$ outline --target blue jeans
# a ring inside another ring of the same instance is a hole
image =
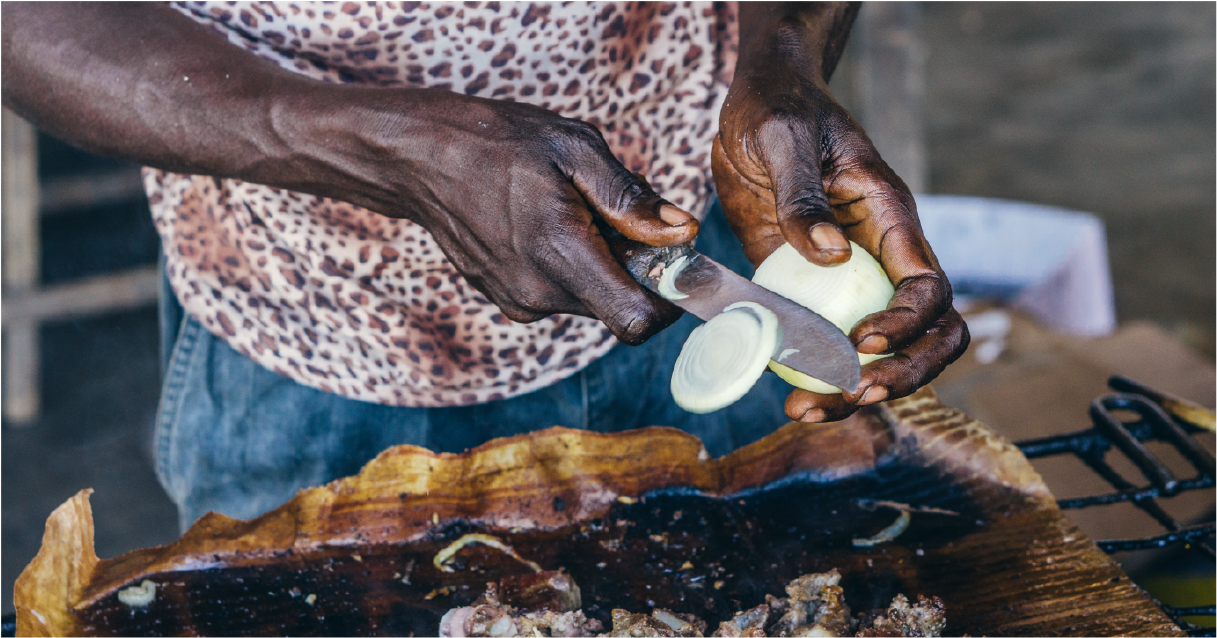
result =
[[[165,377],[154,437],[157,477],[177,505],[182,530],[211,509],[240,519],[257,516],[292,498],[298,489],[322,484],[355,473],[382,450],[397,444],[414,444],[439,452],[459,452],[493,439],[557,425],[603,432],[619,431],[654,425],[674,426],[700,437],[711,454],[718,456],[761,438],[787,422],[782,407],[790,387],[773,374],[765,374],[749,394],[728,408],[706,415],[688,414],[674,404],[668,385],[674,362],[689,332],[701,322],[689,314],[639,347],[619,345],[580,372],[545,389],[504,400],[471,406],[444,408],[403,408],[357,401],[298,384],[243,357],[183,312],[162,276],[162,340],[165,346]],[[698,240],[698,250],[748,277],[752,269],[716,204],[707,216]]]

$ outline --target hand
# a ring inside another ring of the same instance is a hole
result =
[[[699,225],[689,214],[662,200],[647,184],[620,165],[594,127],[529,105],[474,98],[438,90],[385,89],[318,82],[288,71],[232,45],[210,29],[161,4],[21,3],[5,11],[3,102],[50,133],[92,151],[175,172],[228,177],[351,202],[392,217],[411,219],[427,228],[456,268],[511,319],[528,322],[556,312],[599,317],[622,342],[637,344],[675,320],[680,310],[638,285],[613,258],[591,219],[594,213],[628,238],[657,246],[677,245],[695,237]]]
[[[741,62],[720,117],[720,132],[713,145],[712,164],[722,206],[749,259],[756,265],[787,241],[811,262],[827,266],[847,262],[852,251],[846,237],[876,256],[897,288],[887,309],[864,318],[848,334],[860,353],[895,353],[864,366],[857,391],[825,396],[796,388],[787,399],[785,409],[790,419],[812,422],[845,418],[860,406],[908,395],[931,380],[966,350],[969,340],[965,324],[952,306],[951,286],[922,233],[913,198],[904,182],[885,164],[857,122],[836,102],[829,91],[820,64],[784,63],[770,55],[765,64],[749,65],[745,48],[741,45]],[[787,25],[775,27],[776,37],[788,41],[799,34]],[[764,40],[752,39],[752,45],[765,51]]]
[[[676,320],[682,311],[636,283],[615,259],[592,219],[595,215],[630,239],[656,246],[674,246],[694,238],[700,225],[690,214],[663,200],[647,183],[620,164],[594,126],[525,104],[468,97],[443,90],[379,90],[342,94],[343,107],[310,109],[300,115],[323,125],[293,139],[326,141],[312,149],[327,167],[352,166],[360,177],[352,189],[305,187],[310,191],[326,190],[338,198],[362,204],[385,215],[410,219],[428,229],[453,265],[512,320],[528,323],[557,312],[600,318],[620,341],[637,345]],[[354,117],[338,116],[358,103]]]

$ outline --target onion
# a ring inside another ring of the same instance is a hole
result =
[[[482,544],[502,551],[518,561],[530,567],[536,572],[544,571],[537,563],[523,558],[510,546],[494,536],[478,533],[470,533],[464,535],[436,554],[433,558],[433,563],[438,570],[446,572],[454,572],[455,570],[446,564],[464,547],[471,544]]]
[[[760,377],[780,341],[778,319],[772,311],[754,302],[740,302],[727,307],[722,313],[693,330],[683,346],[675,365],[671,381],[671,392],[676,403],[687,411],[698,414],[709,413],[730,405],[746,394]]]
[[[856,324],[868,315],[885,309],[894,295],[894,286],[877,260],[856,243],[851,242],[852,258],[844,264],[826,267],[807,261],[788,243],[773,252],[756,270],[753,282],[809,308],[822,316],[848,334]],[[841,393],[840,389],[775,361],[770,361],[768,367],[789,383],[803,389],[822,394]],[[859,354],[860,363],[864,365],[889,355]]]
[[[784,353],[775,353],[781,340],[780,326],[773,312],[753,302],[741,302],[730,306],[691,333],[677,359],[671,382],[671,391],[676,404],[690,412],[702,414],[720,409],[738,400],[754,385],[767,366],[792,385],[821,394],[841,393],[840,389],[779,363]],[[780,247],[757,268],[753,281],[818,313],[847,334],[862,318],[886,308],[896,291],[881,265],[863,247],[851,242],[853,252],[850,261],[837,266],[825,267],[806,261],[789,243]],[[673,284],[683,264],[681,257],[662,272],[659,293],[670,300],[685,296]],[[862,365],[889,355],[859,354]]]
[[[145,579],[137,586],[128,587],[119,591],[117,595],[118,600],[126,606],[140,608],[145,607],[155,600],[157,586],[155,582]]]

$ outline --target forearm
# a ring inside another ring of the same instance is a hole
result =
[[[3,42],[3,103],[49,133],[91,151],[170,171],[238,179],[351,202],[393,217],[412,217],[417,208],[403,194],[403,182],[426,180],[428,163],[446,152],[445,129],[435,123],[456,113],[476,114],[478,104],[453,109],[450,102],[466,97],[436,90],[392,90],[325,83],[283,69],[229,43],[226,39],[163,4],[5,3]],[[427,186],[405,190],[428,192]]]
[[[859,2],[742,2],[739,9],[740,29],[740,52],[736,75],[750,77],[775,67],[784,67],[783,72],[793,71],[806,78],[815,78],[827,83],[839,60],[851,27],[860,7]]]
[[[463,192],[464,182],[454,179],[443,169],[482,162],[473,142],[512,135],[519,120],[542,109],[466,96],[435,89],[387,89],[320,82],[286,70],[228,43],[223,37],[162,4],[56,3],[5,3],[3,41],[3,104],[52,134],[91,151],[170,171],[238,179],[347,201],[390,216],[414,219],[423,206],[416,198],[440,193],[449,196]]]
[[[3,104],[48,132],[91,151],[172,170],[228,176],[250,173],[250,159],[276,155],[279,145],[266,121],[267,98],[287,75],[162,4],[50,3],[11,3],[4,7],[3,58]]]

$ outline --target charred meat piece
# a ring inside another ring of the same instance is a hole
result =
[[[688,614],[680,614],[661,609],[654,610],[650,615],[640,614],[633,614],[625,610],[617,609],[612,611],[613,629],[603,636],[620,637],[699,637],[704,635],[705,622],[695,616]]]
[[[831,636],[853,636],[849,606],[845,604],[843,589],[839,586],[840,573],[834,569],[827,573],[804,575],[786,585],[787,599],[771,601],[782,604],[770,606],[782,608],[783,613],[775,623],[767,629],[770,636],[799,636],[808,635]]]
[[[562,612],[579,610],[582,606],[580,589],[570,576],[560,571],[543,571],[538,573],[503,579],[499,582],[498,596],[503,603],[520,609],[525,612],[545,611]]]
[[[928,598],[919,594],[917,605],[911,605],[903,594],[897,594],[884,615],[880,615],[859,631],[858,636],[875,637],[933,637],[940,636],[946,624],[944,606],[941,600],[935,596]]]
[[[766,636],[765,627],[771,612],[771,607],[766,603],[749,610],[737,612],[731,620],[722,622],[719,627],[712,635],[726,637],[759,637]],[[766,596],[771,602],[780,601],[770,596]]]
[[[582,611],[571,611],[558,613],[549,611],[526,613],[518,619],[519,623],[521,636],[563,636],[567,637],[596,635],[603,630],[603,626],[598,620],[586,618]]]
[[[581,605],[579,588],[569,576],[560,572],[551,571],[503,579],[498,583],[488,583],[486,592],[472,606],[452,609],[443,616],[438,632],[440,636],[487,636],[500,637],[523,636],[592,636],[604,629],[598,620],[589,619],[578,609]]]
[[[556,613],[549,611],[522,613],[509,607],[492,607],[487,604],[469,607],[457,608],[446,613],[441,621],[438,635],[455,637],[474,636],[506,637],[521,636],[586,636],[595,635],[604,629],[599,621],[586,618],[582,611]]]
[[[656,609],[652,611],[652,616],[672,628],[678,636],[704,636],[706,625],[705,621],[692,614],[681,614],[662,609]]]
[[[850,608],[845,602],[840,573],[835,569],[826,573],[804,575],[790,582],[785,588],[786,598],[766,595],[766,603],[745,611],[737,612],[732,619],[722,622],[712,635],[727,637],[762,636],[864,636],[921,637],[940,636],[945,626],[944,606],[940,598],[919,596],[917,605],[910,605],[906,597],[898,594],[886,610],[875,610],[856,619],[851,617]],[[603,630],[602,623],[579,612],[581,593],[572,578],[562,572],[540,572],[487,584],[487,591],[472,606],[449,610],[441,620],[439,636],[593,636]],[[706,623],[694,615],[656,609],[649,614],[633,613],[623,609],[614,609],[611,614],[612,630],[599,636],[622,637],[699,637],[705,635]]]

